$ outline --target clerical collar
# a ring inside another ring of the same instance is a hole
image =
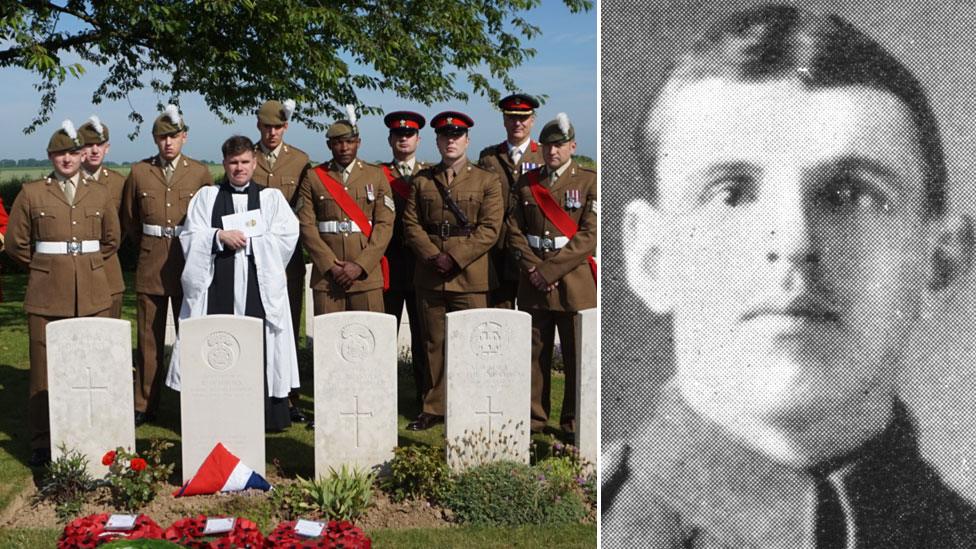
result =
[[[245,194],[250,184],[250,180],[241,187],[236,186],[228,180],[227,183],[229,188],[233,194]]]
[[[520,154],[524,155],[531,141],[531,137],[519,145],[515,145],[510,142],[506,141],[508,147],[508,151],[510,155],[513,149],[518,149],[520,152]]]

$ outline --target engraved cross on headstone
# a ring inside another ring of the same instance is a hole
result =
[[[87,374],[87,386],[72,386],[71,390],[84,390],[88,391],[89,399],[89,412],[88,416],[89,420],[89,427],[93,426],[93,410],[94,406],[93,395],[95,390],[101,390],[107,392],[109,388],[106,386],[96,386],[93,384],[91,368],[86,366]]]
[[[500,411],[492,410],[492,399],[490,395],[486,397],[487,401],[487,405],[485,410],[481,411],[477,411],[473,412],[477,415],[483,415],[487,416],[488,422],[488,436],[490,441],[493,436],[493,427],[492,416],[502,416],[504,412]]]
[[[339,416],[353,417],[355,421],[355,447],[359,448],[360,444],[359,429],[361,417],[372,417],[373,413],[371,412],[360,412],[358,395],[354,395],[354,401],[355,407],[354,411],[348,412],[340,412]]]

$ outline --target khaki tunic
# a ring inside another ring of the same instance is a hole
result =
[[[541,146],[531,139],[517,166],[513,164],[508,153],[508,145],[506,141],[482,150],[479,159],[479,165],[497,175],[502,186],[502,194],[505,206],[505,221],[509,217],[517,201],[516,191],[519,179],[526,171],[544,166],[544,160],[541,150]],[[518,266],[517,262],[510,252],[506,251],[508,243],[507,234],[507,226],[503,226],[499,238],[492,256],[495,272],[500,281],[508,281],[513,282],[518,280]],[[514,284],[510,284],[509,293],[515,293]],[[506,295],[500,298],[504,300],[509,300],[515,297]]]
[[[57,181],[52,175],[45,179],[28,183],[23,186],[12,206],[5,241],[7,255],[30,270],[23,308],[27,313],[52,317],[67,317],[95,315],[111,306],[111,292],[105,267],[106,261],[116,253],[120,237],[119,221],[114,212],[114,205],[104,187],[82,178],[76,190],[74,205],[68,203]],[[39,241],[54,242],[80,242],[86,240],[96,240],[100,242],[99,252],[74,255],[34,253],[34,243]]]
[[[402,197],[390,188],[394,198],[396,209],[396,216],[393,233],[385,254],[388,260],[390,269],[390,291],[414,292],[413,278],[415,267],[415,255],[406,242],[403,224],[403,214],[406,208],[407,198]],[[412,186],[413,176],[417,175],[420,171],[431,166],[416,160],[410,176],[406,182]],[[400,178],[398,168],[394,160],[386,165],[395,178]]]
[[[103,187],[109,196],[116,214],[120,215],[123,192],[125,181],[125,177],[115,171],[101,166],[98,170],[98,179],[88,176],[94,183]],[[106,262],[106,272],[111,293],[114,295],[123,293],[125,289],[123,276],[117,253],[112,255]],[[125,228],[122,228],[124,234]]]
[[[459,172],[448,187],[443,165],[421,170],[413,179],[412,193],[407,202],[403,218],[406,242],[415,252],[417,259],[414,275],[415,288],[422,289],[455,292],[484,292],[492,289],[495,280],[489,277],[489,265],[488,252],[495,244],[502,226],[504,209],[502,187],[497,176],[468,162]],[[427,226],[446,222],[456,227],[458,220],[443,201],[435,183],[435,179],[443,184],[475,229],[469,236],[450,236],[445,238],[427,233]],[[425,259],[442,252],[449,254],[462,270],[445,281]]]
[[[183,223],[190,200],[199,188],[214,183],[208,168],[202,163],[182,155],[179,160],[170,183],[166,183],[161,158],[157,155],[133,165],[129,176],[126,181],[122,205],[122,223],[129,237],[140,248],[135,283],[135,292],[153,295],[173,295],[182,293],[180,278],[184,264],[184,258],[178,238],[143,236],[142,225],[149,224],[167,227],[175,227]]]
[[[597,195],[596,172],[572,162],[549,190],[553,198],[576,223],[578,230],[574,238],[565,246],[559,250],[543,251],[530,247],[525,235],[544,237],[565,236],[545,216],[535,200],[529,187],[527,176],[523,175],[515,192],[517,200],[513,213],[507,221],[509,246],[520,259],[518,299],[520,309],[544,309],[554,311],[576,312],[596,306],[596,286],[587,259],[595,253],[597,241],[597,222],[596,207]],[[536,290],[528,280],[528,270],[534,266],[549,284],[559,281],[559,285],[549,293]],[[582,205],[578,208],[566,207],[567,193],[577,191]],[[548,181],[542,172],[539,183],[546,185]]]
[[[313,169],[308,171],[300,184],[299,193],[302,206],[299,212],[299,219],[301,226],[301,239],[311,258],[313,266],[310,285],[314,291],[327,291],[332,280],[328,273],[337,260],[354,262],[362,268],[365,276],[353,284],[345,293],[354,293],[383,288],[383,281],[380,263],[392,235],[395,218],[395,209],[390,196],[392,192],[384,173],[380,167],[355,158],[353,168],[345,185],[346,192],[351,196],[373,225],[371,235],[368,239],[362,232],[346,233],[319,233],[318,222],[335,221],[349,221],[348,217],[325,187]],[[332,178],[341,183],[341,168],[333,162],[329,162],[329,174]],[[374,197],[370,199],[368,195],[367,185],[372,185]]]

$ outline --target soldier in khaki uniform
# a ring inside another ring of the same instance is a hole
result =
[[[137,425],[154,420],[164,375],[163,360],[167,303],[172,304],[174,319],[178,316],[182,300],[181,274],[184,266],[184,256],[178,239],[190,200],[199,188],[213,184],[212,176],[205,165],[182,154],[182,148],[187,138],[187,128],[176,106],[170,105],[153,123],[153,137],[159,151],[157,155],[134,164],[125,184],[122,209],[122,223],[130,237],[139,249],[135,286],[137,297],[137,333],[138,351],[135,375],[135,421]]]
[[[395,315],[399,326],[403,310],[406,305],[411,332],[411,345],[412,365],[418,406],[422,406],[423,396],[427,389],[427,379],[424,346],[420,328],[421,321],[418,314],[413,277],[415,266],[415,257],[405,240],[402,219],[414,176],[427,166],[416,159],[416,151],[420,141],[419,130],[424,127],[426,120],[422,115],[409,111],[397,111],[386,114],[384,122],[389,129],[388,141],[393,154],[393,160],[383,167],[390,184],[396,207],[396,220],[392,237],[386,252],[390,267],[390,289],[384,295],[386,313]]]
[[[119,221],[106,188],[80,176],[83,142],[70,121],[66,121],[49,141],[47,152],[55,170],[46,178],[23,185],[11,209],[6,238],[6,253],[17,262],[29,268],[29,280],[23,306],[28,316],[30,367],[28,415],[32,454],[28,463],[34,467],[50,461],[50,440],[47,384],[46,327],[49,322],[66,318],[89,316],[108,316],[112,298],[104,263],[116,252],[120,236]]]
[[[464,113],[448,111],[434,117],[430,123],[437,133],[437,145],[442,158],[437,166],[423,170],[414,177],[413,186],[403,217],[406,240],[417,256],[414,279],[422,322],[421,327],[425,341],[430,385],[424,400],[423,411],[407,428],[411,430],[425,430],[443,421],[446,385],[443,354],[446,312],[486,307],[488,291],[492,289],[488,253],[495,244],[502,226],[504,210],[502,188],[497,176],[470,163],[465,155],[469,143],[468,130],[475,123]]]
[[[282,141],[296,106],[293,100],[280,101],[268,100],[257,111],[257,128],[260,133],[260,139],[255,148],[256,167],[252,179],[263,186],[280,190],[297,216],[301,204],[298,187],[310,167],[309,157],[305,152]],[[305,270],[304,255],[300,242],[295,248],[293,255],[286,268],[287,290],[291,313],[294,337],[297,348],[304,292]],[[298,406],[299,395],[297,390],[293,390],[290,396],[290,417],[293,422],[303,422],[307,419]]]
[[[596,307],[596,283],[592,260],[597,241],[597,191],[596,172],[577,164],[571,157],[576,148],[574,129],[565,114],[560,113],[556,119],[546,124],[540,136],[546,165],[521,176],[516,192],[517,200],[513,215],[507,220],[509,245],[521,265],[518,292],[519,307],[532,315],[532,389],[531,419],[533,431],[541,431],[547,423],[550,410],[550,378],[555,332],[558,328],[566,377],[560,423],[564,431],[572,433],[575,429],[576,362],[577,345],[574,322],[575,312]],[[561,210],[572,222],[569,228],[576,228],[575,235],[567,235],[557,226],[567,219],[553,221],[547,213],[547,207]],[[553,200],[547,204],[540,204],[538,198],[547,196]]]
[[[383,291],[384,287],[383,256],[392,235],[395,213],[395,205],[388,182],[381,168],[356,158],[361,143],[354,113],[350,112],[350,120],[338,120],[327,129],[328,145],[334,156],[331,161],[306,173],[299,190],[303,204],[299,212],[301,239],[309,253],[313,266],[311,282],[315,315],[350,310],[384,312]],[[341,207],[342,201],[327,189],[323,177],[333,182],[337,188],[363,215],[370,226],[362,227]]]
[[[82,176],[92,180],[105,187],[111,199],[117,215],[120,213],[125,177],[115,171],[101,166],[110,148],[109,139],[109,129],[94,115],[79,128],[79,132],[85,144],[82,150]],[[125,287],[117,252],[106,260],[105,267],[112,296],[112,304],[109,315],[113,318],[121,318],[123,298]]]
[[[502,184],[506,221],[510,215],[516,201],[515,191],[520,175],[543,165],[542,153],[538,144],[531,139],[531,131],[535,121],[535,109],[540,106],[536,98],[523,94],[513,94],[502,99],[497,103],[503,114],[503,121],[506,132],[506,141],[486,148],[480,152],[479,165],[495,173]],[[507,248],[507,228],[504,224],[499,239],[491,254],[492,269],[490,274],[497,279],[497,287],[492,290],[489,296],[489,307],[514,309],[519,275],[518,262]]]

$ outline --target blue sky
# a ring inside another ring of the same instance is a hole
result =
[[[596,63],[596,10],[572,15],[560,0],[543,0],[541,6],[531,11],[527,17],[543,31],[525,45],[537,49],[537,55],[511,73],[519,86],[528,93],[549,95],[548,102],[538,110],[534,133],[535,137],[544,123],[562,111],[569,115],[576,129],[579,154],[596,157],[597,78]],[[149,90],[132,94],[130,102],[148,121],[134,142],[125,137],[133,127],[126,117],[130,108],[126,101],[114,102],[107,100],[96,106],[90,104],[91,94],[106,73],[102,69],[87,67],[89,72],[80,79],[68,78],[59,92],[58,105],[49,123],[34,133],[26,135],[19,131],[28,125],[36,112],[39,95],[33,87],[37,80],[30,72],[14,68],[0,69],[0,81],[4,82],[3,98],[0,102],[0,117],[8,131],[0,158],[43,158],[48,139],[66,117],[79,125],[92,114],[97,114],[112,130],[112,147],[107,160],[119,162],[139,160],[156,152],[150,136],[151,125],[158,97]],[[474,118],[469,154],[475,156],[481,148],[502,141],[505,135],[500,113],[483,97],[472,96],[468,103],[435,104],[430,107],[375,92],[366,92],[360,97],[365,103],[382,107],[387,111],[406,109],[423,113],[428,118],[442,110],[461,110]],[[220,160],[219,144],[230,135],[241,134],[256,138],[255,120],[253,116],[238,117],[232,124],[223,124],[211,113],[200,95],[181,96],[181,107],[191,129],[185,152],[196,159]],[[364,117],[360,123],[363,140],[360,156],[370,161],[391,157],[381,116]],[[330,158],[323,134],[311,131],[299,122],[289,127],[286,141],[308,152],[315,162]],[[433,131],[426,127],[422,132],[418,157],[427,160],[437,160]]]

